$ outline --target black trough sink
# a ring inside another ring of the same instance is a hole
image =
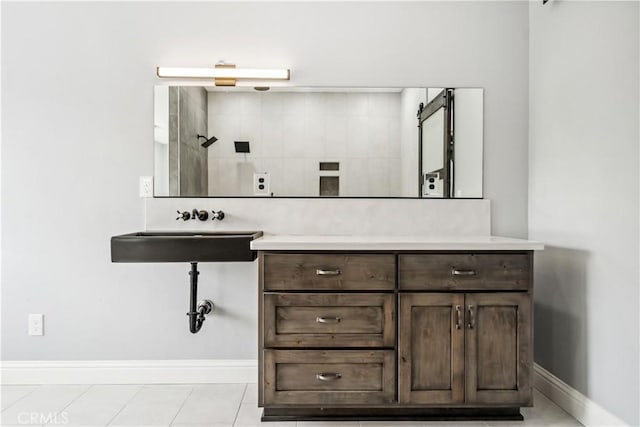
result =
[[[127,262],[136,263],[159,262],[228,262],[251,261],[255,260],[258,252],[250,250],[250,242],[263,235],[261,231],[254,231],[232,232],[222,231],[220,232],[140,232],[120,235],[111,237],[111,256],[112,262]]]

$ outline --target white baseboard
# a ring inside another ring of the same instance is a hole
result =
[[[3,361],[0,365],[0,375],[1,383],[6,385],[17,384],[173,384],[222,383],[248,383],[257,381],[257,360],[122,360],[120,361]]]
[[[539,365],[535,363],[534,370],[534,387],[541,393],[576,419],[585,426],[592,426],[596,427],[607,426],[626,426],[627,424],[578,391],[573,388],[561,380]]]

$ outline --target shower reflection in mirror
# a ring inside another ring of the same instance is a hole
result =
[[[422,197],[442,198],[457,197],[474,197],[478,194],[482,194],[482,90],[476,89],[429,88],[427,92],[427,104],[421,103],[418,110],[419,146],[419,192]]]
[[[333,88],[272,87],[267,91],[257,91],[250,87],[180,86],[155,86],[154,133],[155,197],[377,197],[482,198],[483,90],[476,88]]]

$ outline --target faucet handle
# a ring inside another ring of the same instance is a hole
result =
[[[212,220],[217,220],[221,221],[224,219],[225,215],[223,211],[222,210],[218,211],[213,210],[212,213]]]
[[[181,219],[185,221],[189,220],[191,218],[191,214],[188,211],[180,212],[178,209],[177,212],[179,215],[176,219],[176,220],[180,220]]]

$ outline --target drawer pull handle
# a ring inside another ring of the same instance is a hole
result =
[[[460,329],[462,324],[461,307],[460,305],[456,305],[455,307],[456,313],[456,322],[455,326],[458,331]]]
[[[320,317],[316,317],[316,323],[321,323],[325,324],[332,323],[339,323],[341,320],[341,318],[336,316],[334,317],[330,317],[318,316]]]
[[[475,325],[474,310],[474,309],[473,305],[468,305],[468,309],[469,317],[468,327],[469,329],[473,329]]]
[[[318,373],[320,374],[316,374],[316,379],[320,381],[333,381],[337,380],[341,378],[341,374],[337,373]]]
[[[454,276],[474,276],[476,275],[476,271],[471,269],[452,269],[451,274]]]
[[[317,269],[316,271],[316,275],[321,276],[336,276],[341,274],[341,270],[337,269],[329,270],[321,269]]]

